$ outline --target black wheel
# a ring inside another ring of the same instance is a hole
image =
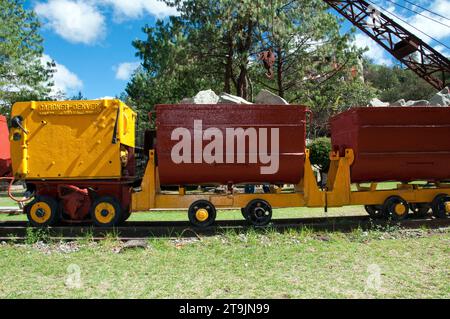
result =
[[[99,227],[113,227],[118,225],[123,217],[122,216],[122,210],[120,205],[116,198],[111,196],[101,196],[96,199],[93,203],[91,209],[90,214],[94,224]]]
[[[438,194],[434,199],[431,206],[432,208],[433,215],[438,218],[446,218],[450,216],[450,195],[446,194]]]
[[[384,215],[383,206],[381,205],[365,205],[364,208],[371,218],[377,218],[375,219],[382,218]]]
[[[426,203],[410,203],[409,207],[415,217],[426,217],[430,209],[430,204]]]
[[[27,215],[27,217],[32,226],[37,227],[44,227],[56,225],[59,220],[60,214],[58,202],[53,197],[47,196],[41,195],[43,196],[37,196],[33,201],[26,205],[24,209]]]
[[[188,212],[189,221],[196,227],[202,227],[202,228],[211,226],[215,222],[216,216],[216,210],[213,204],[208,201],[204,200],[198,200],[190,205]]]
[[[409,206],[407,202],[405,200],[398,196],[392,196],[387,199],[386,200],[383,206],[383,210],[386,215],[386,217],[391,218],[395,220],[400,220],[405,219],[408,215],[409,210]]]
[[[131,209],[129,208],[125,210],[124,209],[122,213],[122,217],[120,221],[122,223],[123,223],[127,221],[131,215]]]
[[[249,218],[246,212],[245,208],[241,208],[241,213],[244,218],[244,219],[248,221],[249,219]]]
[[[245,212],[248,217],[248,221],[255,226],[265,226],[269,224],[272,218],[272,209],[270,205],[266,201],[259,199],[255,199],[248,203],[245,209]]]

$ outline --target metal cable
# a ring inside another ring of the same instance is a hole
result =
[[[383,13],[388,13],[401,21],[412,28],[423,34],[432,40],[438,43],[448,49],[450,49],[450,47],[426,33],[416,27],[412,25],[408,22],[402,18],[395,14],[387,10],[384,10]],[[376,4],[372,2],[367,0],[367,2],[375,6],[376,6]]]
[[[408,0],[403,0],[406,2],[423,10],[433,14],[442,18],[450,21],[450,19],[438,13],[431,11],[431,10],[419,5],[412,2]]]
[[[450,28],[450,25],[448,25],[440,21],[425,15],[420,12],[414,10],[400,4],[392,0],[385,0],[388,2],[392,3],[397,6],[410,11],[425,18],[440,24],[448,28]]]

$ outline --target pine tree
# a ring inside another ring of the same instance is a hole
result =
[[[1,0],[0,5],[0,113],[7,114],[11,105],[16,101],[29,100],[48,99],[53,83],[51,82],[53,70],[55,63],[42,63],[43,45],[42,47],[43,39],[39,33],[40,24],[34,12],[25,9],[22,0]]]

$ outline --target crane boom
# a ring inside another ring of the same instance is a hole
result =
[[[410,32],[405,28],[375,8],[375,7],[364,0],[323,0],[348,20],[380,45],[398,60],[434,87],[439,90],[443,89],[450,84],[450,60]]]

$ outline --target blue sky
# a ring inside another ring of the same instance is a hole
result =
[[[87,97],[91,99],[118,95],[123,91],[128,80],[133,71],[139,64],[139,59],[135,57],[135,50],[131,44],[132,40],[139,38],[143,39],[144,35],[141,29],[145,24],[153,25],[157,18],[164,18],[176,12],[157,0],[32,0],[25,1],[28,8],[35,10],[43,25],[41,32],[45,40],[44,47],[46,60],[56,60],[57,70],[54,81],[58,89],[70,96],[80,91]],[[436,19],[450,26],[450,21],[433,15],[409,4],[404,0],[370,0],[374,3],[402,17],[410,23],[450,47],[450,28],[431,21],[393,4],[395,2]],[[370,49],[366,56],[381,64],[392,64],[392,60],[384,50],[366,36],[359,33],[356,37],[356,44]],[[413,0],[413,2],[449,18],[450,0]],[[412,30],[417,35],[437,49],[449,55],[449,50],[416,31]],[[347,30],[350,24],[346,23],[342,26],[343,30]]]

